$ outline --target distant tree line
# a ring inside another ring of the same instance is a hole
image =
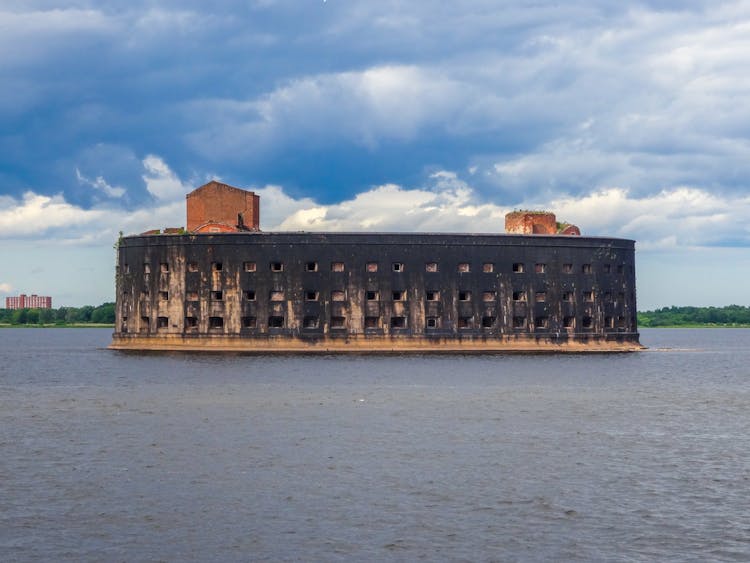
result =
[[[674,306],[638,313],[638,325],[643,327],[678,326],[750,326],[750,307],[735,305],[731,305],[723,307],[678,307]]]
[[[55,309],[0,309],[0,324],[23,325],[52,325],[63,326],[75,324],[114,324],[115,318],[115,303],[105,303],[96,307],[92,306],[74,307],[62,307]]]

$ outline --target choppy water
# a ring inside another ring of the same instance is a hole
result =
[[[248,561],[411,561],[416,560],[515,561],[564,560],[621,561],[750,561],[750,330],[643,330],[642,341],[653,350],[639,354],[582,356],[264,357],[225,355],[136,355],[107,351],[108,330],[0,330],[0,559],[4,561]]]

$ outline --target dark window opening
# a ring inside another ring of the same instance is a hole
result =
[[[282,316],[269,316],[268,321],[268,327],[271,328],[282,328],[284,324],[284,317]]]
[[[484,273],[490,273],[494,272],[494,263],[484,263],[482,269]]]
[[[198,293],[199,292],[193,291],[189,291],[186,295],[186,300],[189,301],[194,302],[199,300]]]
[[[406,291],[402,291],[400,290],[398,291],[393,291],[392,293],[392,297],[393,301],[402,301],[406,300]]]
[[[527,321],[526,317],[518,316],[514,316],[513,319],[513,328],[517,329],[521,329],[526,328]]]
[[[563,292],[562,299],[562,300],[566,302],[573,302],[574,300],[574,293],[570,291]]]
[[[524,264],[522,263],[514,263],[512,267],[512,271],[515,273],[523,273],[524,271]]]
[[[305,265],[305,270],[308,272],[317,272],[318,270],[318,263],[316,262],[307,262]]]
[[[168,273],[169,271],[169,264],[167,263],[161,263],[160,265],[160,269],[161,273]]]
[[[605,316],[604,322],[605,328],[614,328],[614,318],[610,316]]]
[[[319,298],[319,292],[313,290],[309,290],[305,292],[305,300],[308,301],[317,301]]]
[[[535,298],[536,302],[545,302],[546,300],[546,292],[544,291],[537,291],[535,294]]]
[[[394,272],[403,272],[404,270],[404,264],[402,263],[393,263],[392,267]]]
[[[130,268],[129,264],[124,264],[123,267],[123,271],[125,274],[129,274],[130,272]]]
[[[212,291],[211,294],[212,299],[218,301],[223,300],[223,291]]]
[[[591,274],[592,272],[592,268],[591,264],[583,264],[582,267],[582,273],[587,274]]]
[[[595,301],[594,300],[594,292],[592,291],[585,291],[583,294],[584,301],[591,302]]]
[[[535,266],[535,273],[539,274],[546,273],[547,269],[547,265],[544,263],[536,263]]]
[[[470,301],[471,299],[471,291],[463,290],[462,290],[458,292],[458,300],[461,301]]]
[[[485,328],[493,328],[495,325],[496,321],[496,317],[492,316],[484,316],[482,319],[482,327]]]
[[[562,272],[565,273],[569,274],[573,272],[573,264],[569,263],[564,263],[562,266]]]
[[[610,273],[611,271],[611,264],[604,264],[603,268],[603,272],[606,273]]]
[[[459,317],[458,320],[458,328],[461,329],[467,329],[472,328],[473,324],[473,317],[465,316],[463,317]]]
[[[546,316],[540,316],[535,318],[535,327],[538,329],[544,329],[548,328],[549,324],[549,318]]]
[[[151,269],[150,264],[145,263],[143,267],[143,271],[145,274],[149,274],[151,271]]]
[[[245,300],[250,301],[255,301],[256,299],[256,294],[255,290],[245,290],[244,292],[244,296]]]
[[[168,291],[161,291],[160,290],[159,295],[160,300],[165,301],[166,301],[169,299],[169,295]]]
[[[331,300],[333,301],[340,302],[345,301],[346,297],[345,292],[342,290],[335,290],[331,292]]]
[[[159,316],[158,318],[157,316],[157,327],[160,328],[167,328],[168,326],[168,317]]]
[[[391,327],[397,329],[406,328],[406,317],[402,316],[398,316],[396,317],[391,317]]]
[[[436,262],[427,262],[425,266],[425,271],[428,272],[433,273],[438,272],[438,263]]]
[[[435,290],[430,290],[426,291],[426,300],[429,301],[439,301],[440,297],[440,292]]]
[[[224,320],[223,317],[217,317],[213,316],[215,317],[209,317],[209,328],[214,329],[223,328],[224,324]]]
[[[569,329],[571,329],[575,327],[575,317],[571,316],[567,316],[563,317],[563,327]]]
[[[279,272],[283,271],[283,263],[281,262],[271,262],[270,264],[270,268],[272,272]]]
[[[468,263],[459,263],[457,269],[458,273],[465,273],[470,272],[470,264]]]
[[[341,316],[332,316],[331,319],[331,325],[330,325],[332,329],[340,329],[345,328],[345,317]]]
[[[526,292],[524,291],[514,291],[512,296],[513,300],[513,301],[520,302],[525,302],[527,299]]]
[[[219,262],[213,262],[212,265],[212,271],[222,271],[223,269],[223,263]]]
[[[439,326],[439,318],[437,317],[427,317],[426,320],[426,327],[431,329],[438,328]]]
[[[188,262],[187,268],[188,272],[198,272],[198,266],[197,262]]]
[[[256,263],[254,262],[244,262],[244,271],[247,272],[255,272],[256,270]]]
[[[593,318],[589,316],[586,316],[582,318],[582,327],[585,329],[591,329],[593,326]]]
[[[303,318],[303,328],[308,329],[314,329],[318,328],[319,324],[319,318],[315,316],[307,316]]]
[[[378,327],[378,321],[379,321],[378,317],[372,316],[366,316],[365,319],[365,328],[368,329],[377,329]]]
[[[332,262],[331,265],[331,271],[336,272],[344,272],[345,270],[345,266],[343,262]]]
[[[376,301],[380,298],[379,297],[378,291],[367,291],[366,294],[366,299],[369,301]]]
[[[187,316],[186,318],[185,316],[185,327],[188,328],[197,328],[198,324],[198,319],[195,317],[191,316]]]
[[[486,291],[484,292],[483,293],[483,301],[486,302],[491,302],[495,301],[496,297],[496,292],[494,291]]]
[[[246,317],[242,317],[242,324],[243,328],[256,328],[257,324],[257,318],[253,316],[244,316]]]
[[[150,323],[150,317],[146,316],[141,316],[140,320],[141,324],[141,330],[144,331],[148,331]]]
[[[366,264],[366,268],[367,272],[369,272],[374,273],[378,271],[378,263],[376,262],[369,262]]]

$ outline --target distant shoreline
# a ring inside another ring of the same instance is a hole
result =
[[[114,324],[92,323],[79,323],[57,324],[18,324],[0,323],[0,329],[7,328],[37,329],[40,328],[62,328],[60,329],[69,328],[114,328]]]

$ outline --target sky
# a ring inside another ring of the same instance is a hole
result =
[[[185,224],[185,194],[213,178],[260,193],[262,230],[503,232],[505,213],[515,209],[546,209],[579,226],[583,234],[635,239],[639,310],[674,305],[749,305],[745,284],[750,268],[750,1],[690,0],[599,1],[409,0],[2,0],[0,8],[0,298],[20,293],[52,295],[54,306],[94,305],[114,299],[114,244],[119,234]]]

